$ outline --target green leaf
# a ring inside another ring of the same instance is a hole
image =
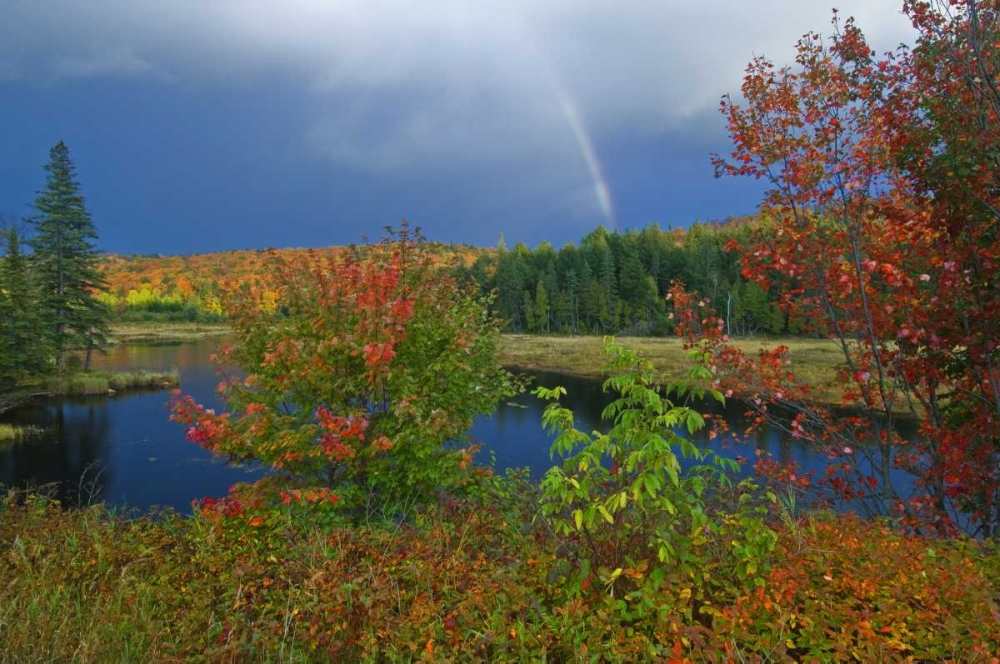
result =
[[[643,476],[643,484],[650,497],[655,497],[661,487],[659,479],[655,475],[648,473]]]
[[[697,412],[693,410],[689,410],[687,414],[686,425],[688,432],[692,434],[704,427],[705,423],[704,418]]]

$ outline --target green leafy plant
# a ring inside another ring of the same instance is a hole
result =
[[[603,412],[603,418],[611,423],[607,432],[586,433],[575,428],[573,412],[556,403],[548,404],[542,422],[557,435],[550,452],[563,458],[562,464],[551,469],[541,482],[541,513],[558,536],[564,538],[553,578],[564,582],[570,594],[582,594],[598,582],[612,595],[625,596],[616,607],[627,620],[664,605],[672,596],[664,591],[665,582],[672,579],[676,603],[687,604],[692,597],[692,586],[710,579],[714,561],[721,556],[734,560],[718,543],[723,535],[729,542],[744,577],[754,576],[776,536],[761,520],[760,506],[753,504],[751,487],[742,484],[734,512],[709,509],[734,491],[729,475],[738,469],[736,463],[697,446],[677,430],[693,432],[704,426],[704,418],[691,405],[677,405],[670,399],[685,396],[723,398],[719,393],[673,385],[665,390],[656,384],[652,363],[608,339],[605,348],[611,357],[604,387],[619,395]],[[566,392],[563,388],[539,388],[534,392],[543,399],[556,400]],[[690,374],[696,380],[706,368],[697,366]]]

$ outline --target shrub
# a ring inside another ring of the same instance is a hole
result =
[[[551,469],[543,478],[541,511],[556,534],[563,538],[551,578],[560,582],[571,597],[604,591],[613,598],[608,608],[617,620],[627,624],[665,614],[694,620],[712,588],[731,576],[737,586],[760,584],[776,537],[762,520],[766,509],[756,504],[754,487],[742,484],[734,495],[728,473],[737,471],[736,463],[699,448],[677,432],[678,427],[693,432],[704,425],[703,417],[691,407],[675,405],[654,382],[652,363],[610,341],[606,347],[611,356],[605,388],[614,390],[620,397],[607,407],[602,416],[611,423],[608,432],[583,433],[574,427],[572,412],[553,403],[547,407],[542,422],[557,433],[551,452],[565,457],[562,464]],[[536,394],[554,400],[565,390],[538,388]],[[676,385],[667,394],[685,395],[685,387]],[[715,578],[720,564],[728,567],[725,575]],[[705,369],[698,367],[690,377],[698,379]],[[707,393],[696,389],[691,396],[703,398]]]
[[[462,438],[477,415],[491,412],[500,397],[511,392],[510,376],[498,365],[498,328],[476,295],[436,268],[422,238],[405,227],[379,243],[335,256],[312,254],[289,257],[273,254],[271,267],[280,287],[276,308],[256,287],[230,290],[224,301],[236,342],[222,351],[222,362],[239,364],[246,376],[226,379],[219,387],[231,410],[218,415],[187,398],[177,400],[173,418],[190,426],[187,437],[213,452],[238,461],[257,461],[273,467],[285,477],[285,489],[327,488],[335,491],[343,507],[377,507],[392,512],[400,505],[458,487],[467,478],[473,450],[451,443]]]

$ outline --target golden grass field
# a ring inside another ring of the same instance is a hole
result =
[[[225,335],[229,332],[229,328],[224,324],[173,322],[157,322],[153,323],[115,323],[110,326],[110,334],[113,344],[146,344],[191,342],[206,338]]]
[[[526,370],[540,370],[601,379],[606,360],[601,336],[555,336],[504,334],[501,338],[501,361],[507,368]],[[835,404],[840,396],[831,389],[838,366],[844,362],[839,347],[831,340],[789,338],[736,339],[731,343],[748,354],[782,345],[789,347],[788,355],[797,378],[811,388],[814,400]],[[225,324],[185,323],[128,323],[111,325],[111,335],[115,344],[145,344],[189,342],[227,334],[229,330]],[[673,337],[617,337],[617,341],[630,348],[638,350],[652,361],[660,372],[662,381],[682,379],[693,365],[683,350],[681,340]]]
[[[602,349],[603,343],[601,337],[587,336],[568,337],[504,334],[501,340],[501,358],[506,367],[525,370],[543,370],[595,378],[602,377],[606,359]],[[788,357],[792,362],[791,367],[801,382],[810,387],[816,400],[832,403],[838,401],[838,395],[831,390],[838,366],[844,362],[839,348],[833,341],[795,338],[733,340],[732,344],[749,354],[783,345],[789,348]],[[615,340],[629,348],[637,350],[652,361],[665,382],[683,378],[694,363],[683,351],[682,342],[679,338],[619,337]]]

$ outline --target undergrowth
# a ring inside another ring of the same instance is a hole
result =
[[[939,541],[903,535],[854,517],[820,514],[776,526],[777,540],[763,584],[741,582],[733,559],[718,558],[710,580],[662,583],[649,610],[623,615],[620,596],[599,582],[571,592],[558,580],[562,561],[570,554],[553,534],[530,524],[536,496],[527,484],[502,481],[491,496],[444,502],[415,513],[405,524],[315,527],[281,514],[246,513],[219,521],[206,514],[184,519],[170,512],[133,519],[99,506],[68,511],[43,496],[9,493],[0,514],[0,644],[6,661],[167,661],[195,656],[212,661],[323,661],[580,660],[633,661],[692,658],[710,661],[787,661],[807,659],[990,661],[1000,644],[1000,615],[997,610],[1000,557],[995,547],[969,540]]]

